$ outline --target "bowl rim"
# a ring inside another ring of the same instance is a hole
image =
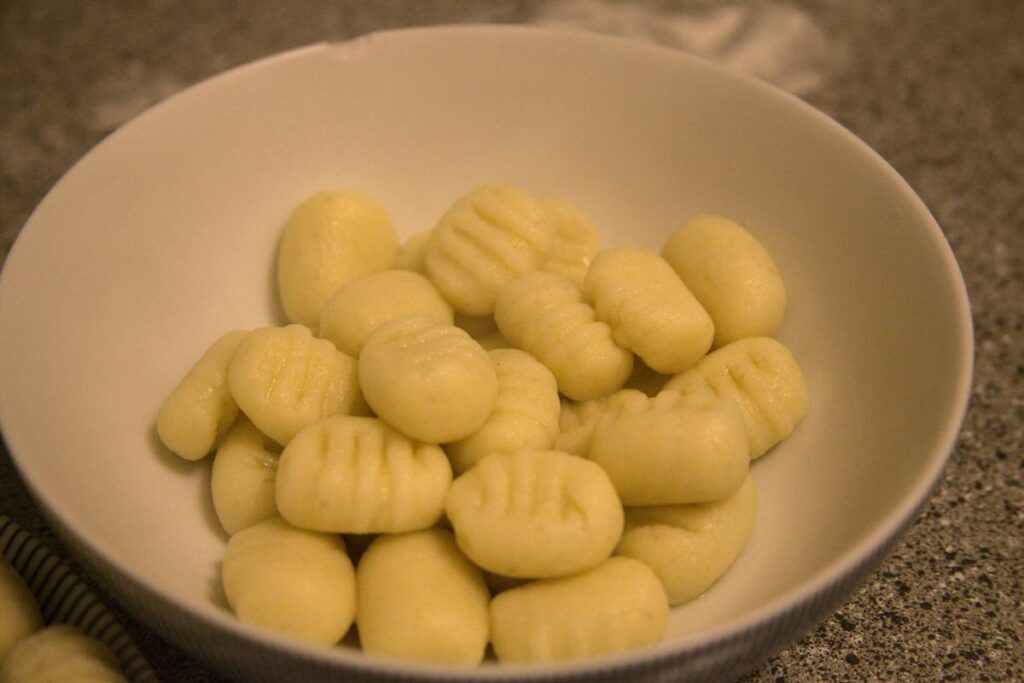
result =
[[[898,505],[857,542],[825,564],[810,580],[777,596],[758,609],[718,627],[644,649],[568,663],[486,666],[468,670],[454,667],[431,667],[368,657],[359,652],[304,644],[245,624],[211,605],[194,605],[153,584],[93,538],[83,524],[64,515],[44,497],[41,488],[19,462],[29,450],[17,426],[6,423],[4,406],[17,400],[0,386],[0,425],[16,470],[45,516],[92,569],[103,568],[101,580],[126,582],[137,593],[153,597],[183,617],[198,621],[207,629],[228,630],[234,637],[256,643],[275,652],[332,667],[350,667],[362,673],[389,675],[412,680],[508,680],[554,676],[576,678],[638,668],[656,668],[678,658],[746,638],[790,616],[802,606],[826,599],[837,586],[849,586],[877,564],[911,522],[934,490],[954,449],[967,412],[973,380],[974,356],[973,326],[966,286],[954,253],[939,224],[907,181],[878,153],[847,128],[798,97],[765,82],[681,50],[625,38],[560,27],[475,23],[378,30],[338,42],[320,41],[258,58],[205,78],[138,114],[91,148],[55,184],[32,213],[13,242],[0,275],[0,321],[3,317],[8,265],[17,255],[39,209],[57,194],[68,176],[80,170],[93,156],[148,114],[231,79],[245,77],[267,65],[323,52],[343,56],[369,49],[377,42],[430,36],[461,36],[488,33],[531,40],[565,40],[594,47],[646,52],[659,59],[670,59],[758,92],[763,97],[780,100],[821,125],[830,128],[850,151],[859,155],[898,189],[913,211],[912,221],[922,225],[942,258],[943,271],[955,290],[957,327],[951,331],[961,349],[951,412],[946,416],[926,469],[900,497]],[[148,613],[139,605],[131,605],[134,613]],[[5,337],[0,324],[0,346]]]

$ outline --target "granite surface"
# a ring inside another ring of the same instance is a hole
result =
[[[975,324],[976,368],[972,400],[957,447],[930,501],[884,563],[830,618],[742,680],[748,683],[795,681],[1024,681],[1024,380],[1024,4],[1016,0],[960,0],[776,2],[613,2],[609,0],[500,1],[440,0],[245,2],[4,0],[0,5],[0,251],[3,259],[34,206],[77,159],[124,121],[188,85],[255,58],[322,39],[339,40],[382,28],[473,22],[556,24],[649,40],[694,52],[787,88],[845,125],[880,153],[917,190],[942,227],[964,272]],[[122,619],[162,680],[204,682],[220,679],[125,614]],[[65,550],[34,506],[5,449],[0,455],[0,510],[58,550]]]

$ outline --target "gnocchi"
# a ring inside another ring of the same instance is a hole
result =
[[[332,341],[339,350],[354,358],[358,358],[365,340],[384,322],[405,315],[422,315],[441,325],[453,325],[453,314],[451,308],[428,279],[416,273],[399,270],[384,270],[356,278],[341,286],[328,301],[320,313],[319,337]]]
[[[653,570],[644,563],[631,558],[615,556],[586,571],[566,577],[541,580],[507,590],[494,597],[490,606],[493,647],[499,662],[552,662],[613,653],[654,644],[660,640],[667,628],[668,604],[662,584]]]
[[[232,534],[248,526],[278,514],[275,495],[276,475],[281,446],[264,436],[247,418],[241,416],[216,450],[211,471],[211,490],[213,506],[218,519],[226,532]]]
[[[281,454],[275,488],[277,506],[284,518],[297,527],[335,533],[395,533],[425,528],[439,522],[452,477],[451,467],[446,456],[439,446],[415,442],[376,418],[340,416],[319,421],[298,432]]]
[[[464,331],[451,325],[441,325],[423,316],[412,315],[393,319],[381,325],[366,341],[358,363],[359,383],[368,403],[377,415],[412,438],[431,443],[457,441],[480,429],[492,412],[498,393],[497,373],[487,352]]]
[[[175,388],[160,408],[157,419],[157,432],[162,442],[174,453],[187,460],[198,460],[209,454],[230,428],[238,414],[238,407],[228,388],[227,379],[228,366],[240,345],[247,335],[246,331],[236,330],[223,335],[211,345]]]
[[[560,408],[556,379],[546,367],[527,353],[517,349],[508,348],[489,351],[498,377],[498,391],[494,408],[484,425],[464,439],[444,445],[456,473],[463,473],[488,453],[516,451],[524,448],[545,449],[552,447],[559,433],[558,423]]]
[[[714,349],[744,338],[774,335],[781,323],[786,307],[786,290],[775,261],[755,237],[739,224],[719,216],[703,215],[689,220],[674,231],[667,240],[661,253],[708,313],[714,324]]]
[[[43,627],[43,618],[33,595],[21,577],[9,563],[4,556],[0,554],[0,605],[4,605],[0,613],[0,663],[4,660],[6,654],[18,642]]]
[[[277,282],[280,301],[288,321],[316,329],[322,308],[338,287],[353,278],[374,271],[392,267],[397,249],[398,237],[383,206],[373,198],[353,190],[328,190],[310,196],[294,209],[282,231],[277,260]]]
[[[704,503],[660,506],[627,507],[625,511],[625,530],[616,550],[617,555],[636,558],[653,568],[664,586],[670,605],[682,604],[702,594],[725,572],[741,553],[752,533],[757,509],[757,493],[752,476],[747,474],[739,488],[732,494],[719,500]]]
[[[84,634],[74,627],[63,623],[57,623],[40,629],[18,641],[0,661],[0,683],[52,683],[64,681],[87,681],[91,683],[126,683],[127,679],[123,675],[113,653],[99,641]]]
[[[553,229],[552,245],[546,261],[542,265],[541,270],[560,275],[582,286],[585,275],[593,259],[600,247],[600,241],[593,224],[588,217],[573,204],[564,200],[547,199],[540,202],[548,213]]]
[[[365,405],[359,387],[355,359],[337,350],[331,342],[316,338],[305,326],[294,324],[284,327],[266,327],[251,332],[243,341],[229,364],[227,379],[230,393],[241,410],[262,432],[284,446],[302,428],[325,416],[363,412]]]
[[[707,352],[714,338],[714,325],[709,315],[664,259],[654,252],[641,249],[621,248],[604,250],[595,257],[584,279],[583,287],[587,300],[592,303],[597,318],[609,325],[616,343],[636,353],[650,368],[665,374],[678,373],[688,368]]]
[[[556,377],[560,392],[577,401],[596,398],[621,388],[633,369],[633,354],[617,345],[607,324],[596,320],[594,311],[583,299],[583,292],[571,281],[556,274],[534,271],[511,282],[502,289],[495,308],[495,318],[501,334],[515,346],[529,352],[548,367]]]
[[[496,452],[488,455],[454,481],[445,502],[445,509],[459,546],[467,556],[483,569],[512,578],[528,578],[563,576],[592,567],[609,557],[621,534],[623,522],[622,505],[608,476],[599,466],[585,459],[552,450],[523,450],[516,452]]]
[[[440,218],[426,247],[424,261],[427,274],[458,313],[469,315],[492,315],[498,294],[509,281],[542,265],[551,250],[552,230],[548,215],[540,203],[524,191],[511,185],[493,184],[476,188],[461,198]]]
[[[474,665],[482,661],[489,638],[489,591],[480,570],[461,553],[449,531],[436,527],[420,531],[381,536],[372,542],[360,560],[357,571],[357,624],[362,648],[368,655],[415,661],[461,665]]]
[[[341,640],[355,619],[356,593],[354,568],[345,551],[344,543],[339,536],[294,527],[278,516],[243,529],[230,537],[222,562],[221,579],[229,605],[241,621],[309,642],[332,645]]]
[[[626,414],[599,424],[595,429],[588,456],[608,473],[624,505],[662,505],[713,501],[728,496],[740,486],[749,468],[749,452],[744,425],[737,413],[728,406],[714,406],[704,409],[648,410],[633,414]]]
[[[684,395],[713,394],[731,401],[739,410],[745,423],[751,458],[758,458],[780,441],[789,435],[807,411],[809,402],[807,387],[801,370],[792,354],[783,344],[771,337],[758,337],[739,340],[714,351],[699,361],[693,368],[670,379],[665,386],[665,391],[674,391]]]

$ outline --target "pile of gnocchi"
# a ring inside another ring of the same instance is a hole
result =
[[[775,337],[786,307],[786,291],[774,260],[746,228],[719,216],[697,216],[671,232],[660,253],[640,248],[604,248],[590,219],[570,202],[536,197],[515,186],[489,183],[457,199],[432,227],[401,242],[382,204],[358,191],[334,190],[315,194],[296,207],[283,229],[277,253],[277,290],[288,324],[228,332],[215,341],[172,391],[157,415],[157,432],[168,450],[195,462],[213,453],[211,486],[214,509],[228,537],[220,572],[228,603],[240,620],[311,642],[332,646],[348,636],[369,656],[454,665],[571,660],[649,646],[664,637],[670,608],[702,595],[737,558],[752,532],[758,500],[749,465],[791,433],[808,408],[807,386],[794,356]]]
[[[0,555],[0,683],[52,683],[56,681],[88,681],[92,683],[127,683],[114,655],[104,644],[68,623],[45,624],[39,605],[29,587],[5,556]]]

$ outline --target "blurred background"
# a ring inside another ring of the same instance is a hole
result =
[[[747,683],[795,681],[1024,681],[1024,593],[1020,570],[1024,563],[1024,111],[1024,3],[1019,0],[622,1],[602,0],[419,0],[343,1],[0,0],[0,263],[33,209],[66,171],[105,136],[152,105],[197,82],[251,60],[318,41],[342,41],[371,31],[452,23],[517,23],[603,33],[658,44],[698,55],[787,90],[831,116],[870,145],[909,182],[937,218],[963,270],[973,310],[977,350],[973,398],[957,448],[931,500],[879,570],[833,616],[743,680]],[[161,680],[209,682],[221,680],[127,615],[117,612]],[[0,510],[67,558],[63,545],[48,528],[4,450],[0,454]]]

